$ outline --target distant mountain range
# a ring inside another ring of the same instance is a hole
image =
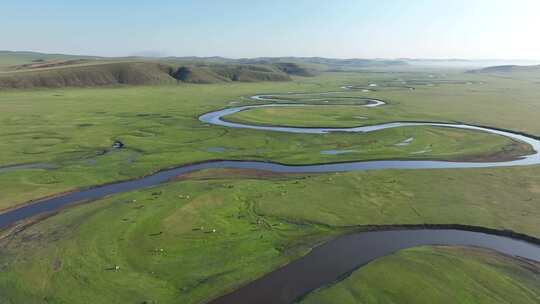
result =
[[[457,59],[442,60],[434,59],[400,59],[396,60],[378,59],[339,59],[316,57],[269,57],[233,59],[221,57],[140,57],[136,56],[122,57],[107,57],[61,54],[49,54],[34,52],[0,51],[0,88],[21,88],[112,85],[118,84],[141,85],[170,84],[179,82],[196,83],[278,81],[288,81],[295,77],[307,77],[314,76],[321,72],[337,72],[360,71],[384,69],[389,70],[413,70],[417,67],[464,67],[475,66],[473,61]],[[540,71],[540,66],[500,65],[471,70],[470,73],[504,73]]]
[[[212,57],[198,57],[194,56],[180,57],[131,56],[121,57],[109,57],[59,54],[50,54],[34,52],[18,51],[0,51],[0,70],[7,70],[20,69],[22,65],[55,61],[82,60],[121,61],[146,60],[150,60],[168,63],[213,64],[263,64],[290,63],[302,64],[314,69],[321,70],[347,70],[361,68],[383,67],[400,66],[407,65],[407,61],[399,60],[375,59],[339,59],[316,57],[272,57],[246,58],[234,59],[216,56]]]
[[[134,56],[114,57],[109,57],[85,55],[53,54],[25,51],[0,51],[0,71],[5,70],[12,66],[32,63],[33,61],[76,60],[80,59],[89,60],[124,61],[141,60],[153,60],[162,62],[177,63],[181,63],[254,64],[293,63],[302,64],[318,70],[333,70],[338,71],[371,68],[378,68],[408,66],[445,67],[468,68],[482,68],[492,66],[515,65],[529,65],[540,64],[540,60],[500,60],[496,59],[474,60],[454,58],[446,59],[414,58],[382,59],[363,59],[359,58],[343,59],[316,57],[269,57],[247,58],[235,59],[217,56],[206,57],[188,56],[181,57],[171,56],[160,56],[161,52],[154,52],[150,51],[138,53]]]
[[[404,66],[407,62],[392,60],[351,59],[335,59],[315,57],[303,57],[253,58],[233,59],[221,57],[141,57],[137,56],[119,57],[109,57],[57,54],[48,54],[32,52],[0,51],[0,88],[21,88],[112,85],[119,84],[142,85],[164,84],[180,82],[197,83],[276,81],[290,81],[292,76],[307,77],[313,76],[323,71],[348,71],[369,68]]]
[[[120,84],[139,85],[173,84],[178,82],[195,83],[243,82],[274,81],[290,81],[292,76],[307,77],[314,76],[320,72],[316,69],[300,63],[277,60],[234,60],[218,57],[201,58],[195,57],[171,57],[159,58],[137,57],[103,57],[25,52],[0,51],[0,88],[74,87],[113,85]]]

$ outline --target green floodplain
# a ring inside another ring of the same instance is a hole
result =
[[[166,184],[115,195],[60,211],[47,217],[30,219],[0,233],[0,303],[201,303],[227,293],[303,255],[325,240],[372,225],[431,224],[459,224],[514,231],[540,239],[540,166],[517,167],[476,169],[387,170],[341,173],[289,175],[250,170],[213,169],[184,175]],[[363,134],[336,133],[321,135],[294,134],[203,125],[198,119],[199,114],[231,106],[264,103],[248,97],[257,94],[309,93],[287,96],[283,102],[314,104],[318,106],[249,109],[226,118],[232,121],[266,125],[346,127],[396,121],[462,122],[539,135],[540,89],[537,78],[511,73],[505,76],[449,70],[376,71],[323,73],[310,77],[291,76],[292,81],[274,82],[194,84],[187,83],[145,86],[121,85],[87,88],[11,89],[0,91],[0,210],[8,210],[36,199],[91,186],[139,177],[169,167],[208,160],[260,160],[291,164],[307,164],[382,159],[422,159],[492,161],[511,159],[531,152],[527,145],[499,136],[473,131],[431,127],[396,128]],[[423,247],[404,250],[370,263],[343,279],[304,296],[302,303],[540,303],[540,265],[485,250],[455,247]],[[385,100],[387,105],[375,108],[361,107],[370,98]],[[18,168],[11,165],[45,163],[47,168]],[[115,139],[126,145],[117,151],[110,148]],[[322,99],[316,93],[336,91]],[[349,153],[327,154],[328,150],[343,150]],[[340,90],[343,85],[355,86],[354,90]]]

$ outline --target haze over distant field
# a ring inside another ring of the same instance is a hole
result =
[[[393,58],[405,57],[420,58],[469,58],[540,59],[540,40],[535,37],[540,25],[540,0],[464,0],[442,1],[400,0],[333,0],[278,0],[270,1],[234,0],[133,1],[122,0],[68,1],[57,0],[45,1],[30,0],[3,3],[0,12],[0,49],[117,56],[132,55],[148,55],[252,57],[269,56],[317,56],[343,58],[357,57],[370,58],[378,57]]]

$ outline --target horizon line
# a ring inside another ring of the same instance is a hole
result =
[[[0,49],[0,52],[17,52],[38,53],[46,55],[63,55],[88,57],[111,58],[109,59],[120,58],[138,57],[141,58],[152,58],[156,59],[165,58],[219,58],[236,60],[247,59],[278,58],[318,58],[344,60],[353,60],[357,59],[364,60],[394,60],[421,61],[419,60],[428,61],[540,61],[540,58],[536,59],[526,58],[528,59],[506,58],[476,58],[454,57],[330,57],[316,55],[308,56],[289,55],[281,56],[266,56],[244,57],[230,57],[218,55],[205,56],[197,55],[165,55],[159,56],[143,55],[135,53],[131,55],[114,56],[108,55],[94,55],[77,53],[63,52],[54,52],[35,50],[22,50]]]

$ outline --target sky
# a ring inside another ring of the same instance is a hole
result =
[[[540,59],[540,0],[269,0],[178,0],[174,1],[118,0],[67,1],[55,0],[3,0],[0,9],[0,50],[18,50],[108,56],[145,55],[182,56],[221,56],[235,58],[277,56],[316,56],[338,58],[452,58],[475,59]]]

